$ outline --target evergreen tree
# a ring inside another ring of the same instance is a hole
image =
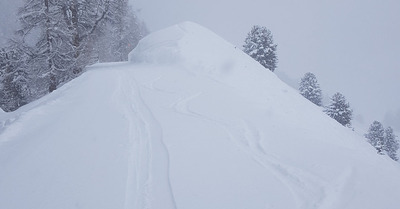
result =
[[[5,72],[5,71],[7,64],[7,53],[5,49],[6,48],[0,48],[0,79],[3,79]]]
[[[319,106],[323,105],[322,104],[322,93],[319,85],[317,81],[316,77],[313,73],[307,72],[301,80],[299,90],[301,95],[302,95],[309,100],[315,104]]]
[[[351,126],[352,114],[352,109],[350,109],[350,105],[349,104],[341,93],[336,93],[332,96],[330,105],[326,107],[325,108],[324,112],[332,118],[334,119],[344,126],[350,127]]]
[[[127,60],[128,53],[132,50],[147,31],[144,26],[135,15],[132,9],[128,5],[128,0],[67,0],[63,1],[51,0],[25,0],[24,4],[19,10],[18,15],[20,27],[7,50],[14,52],[12,57],[2,49],[0,64],[0,107],[7,111],[12,111],[24,104],[55,90],[60,85],[73,79],[81,74],[86,66],[98,62],[104,51],[108,51],[111,58],[106,61],[118,61]],[[109,40],[101,39],[109,34]]]
[[[383,154],[384,140],[384,129],[381,123],[377,121],[374,121],[370,126],[367,134],[365,134],[365,136],[368,140],[368,141],[372,146],[376,148],[376,149],[379,154]]]
[[[39,32],[39,37],[32,50],[34,53],[33,64],[36,68],[37,74],[41,77],[46,77],[47,81],[48,91],[51,92],[55,90],[60,82],[60,79],[67,70],[70,65],[74,63],[73,56],[73,47],[68,43],[71,35],[65,23],[63,14],[61,9],[63,1],[47,0],[26,0],[25,5],[19,9],[19,19],[22,28],[17,33],[22,36],[22,41],[31,38],[33,33],[37,31]]]
[[[24,56],[23,52],[18,50],[17,48],[12,49],[0,49],[0,71],[1,79],[0,106],[5,112],[13,111],[20,107],[28,102],[29,89],[27,85],[28,76],[27,72],[20,66],[23,64]]]
[[[265,27],[257,26],[253,26],[253,27],[246,37],[243,51],[257,61],[266,68],[274,72],[277,66],[277,61],[278,61],[276,52],[277,48],[277,44],[274,44],[273,37],[271,31]]]
[[[399,150],[399,143],[396,138],[397,137],[394,133],[392,128],[390,127],[389,127],[385,129],[384,142],[383,149],[389,157],[396,161],[398,160],[397,153],[398,148]]]
[[[17,32],[21,36],[23,40],[32,39],[32,32],[39,31],[40,35],[36,43],[28,43],[25,45],[34,45],[31,50],[34,56],[32,56],[31,65],[37,68],[35,74],[42,78],[47,78],[35,80],[42,82],[41,87],[38,85],[41,91],[47,89],[48,92],[54,91],[59,85],[68,81],[78,76],[87,65],[95,63],[98,59],[98,53],[96,49],[101,37],[104,33],[106,22],[113,22],[119,11],[112,10],[121,0],[112,1],[108,0],[67,0],[63,1],[49,0],[26,0],[25,4],[19,11],[19,17],[22,28]],[[41,96],[44,92],[40,92]]]
[[[62,2],[61,11],[64,17],[65,22],[69,32],[69,43],[73,50],[73,56],[74,62],[69,73],[69,80],[79,75],[87,65],[95,63],[98,59],[97,45],[101,42],[100,38],[104,35],[105,25],[107,21],[110,21],[115,14],[111,10],[111,4],[117,1],[103,0],[67,0]]]

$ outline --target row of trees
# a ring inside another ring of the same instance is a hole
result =
[[[277,66],[277,58],[276,51],[278,46],[274,43],[272,33],[266,27],[258,26],[254,26],[248,34],[245,40],[245,44],[243,46],[243,51],[258,62],[263,66],[273,72]],[[386,154],[394,160],[398,161],[397,151],[400,147],[392,128],[390,127],[384,129],[381,123],[375,120],[370,127],[368,132],[365,136],[370,144],[376,148],[379,154]],[[344,126],[351,127],[352,116],[353,112],[345,98],[341,93],[337,92],[330,99],[330,104],[324,107],[324,112],[332,118]],[[322,99],[322,92],[316,77],[313,73],[307,72],[300,82],[299,90],[300,94],[313,103],[318,106],[323,106]]]
[[[345,97],[341,93],[337,92],[332,96],[330,100],[330,104],[324,107],[324,112],[344,126],[350,127],[352,118],[352,110],[349,103],[347,102]],[[300,82],[299,88],[300,94],[313,103],[319,106],[323,106],[322,99],[322,91],[316,77],[313,73],[308,72],[303,77]]]
[[[265,27],[255,25],[252,28],[245,40],[243,47],[243,51],[258,62],[263,66],[273,72],[274,72],[277,66],[277,53],[276,55],[277,45],[274,43],[271,31]],[[344,126],[351,127],[352,111],[349,104],[341,93],[335,93],[331,99],[331,103],[327,106],[325,108],[324,112]],[[322,92],[314,74],[310,73],[306,73],[304,77],[301,79],[299,91],[306,98],[318,106],[322,106]]]
[[[277,45],[274,43],[271,31],[265,27],[255,25],[252,28],[245,39],[245,43],[243,46],[243,51],[258,62],[263,66],[273,72],[274,72],[277,66],[277,53],[276,55]],[[325,112],[344,126],[351,127],[352,111],[349,104],[341,93],[335,93],[331,99],[331,103],[325,107],[324,113]],[[318,106],[322,106],[322,92],[314,74],[310,73],[306,73],[304,77],[301,79],[299,91],[306,98]]]
[[[271,31],[265,27],[256,25],[252,27],[245,40],[243,47],[243,51],[258,62],[263,66],[273,72],[276,70],[278,58],[276,52],[278,46],[274,43]],[[324,112],[344,126],[351,127],[352,111],[349,104],[341,93],[335,93],[331,99],[331,103],[327,106],[325,108]],[[306,98],[318,106],[322,106],[322,92],[314,74],[310,73],[306,73],[304,77],[301,79],[299,91]]]
[[[398,161],[397,151],[400,147],[392,128],[390,127],[384,129],[382,124],[378,121],[374,121],[369,128],[368,132],[365,136],[370,144],[377,149],[378,154],[386,154],[394,160]],[[333,94],[333,96],[329,105],[325,107],[324,112],[344,126],[350,127],[351,123],[352,115],[352,111],[349,104],[343,95],[339,93]],[[302,95],[313,103],[319,106],[322,106],[322,92],[317,80],[316,76],[312,73],[306,73],[301,80],[299,88],[300,94]]]
[[[271,31],[265,27],[256,25],[252,27],[245,40],[243,47],[243,51],[258,62],[263,66],[273,72],[276,70],[278,58],[276,52],[278,46],[274,43]],[[335,93],[331,99],[331,103],[325,107],[324,113],[325,112],[344,126],[351,126],[352,112],[349,104],[341,93]],[[322,92],[314,74],[307,72],[300,82],[300,93],[306,98],[318,106],[322,106]]]
[[[0,107],[6,111],[12,111],[23,105],[57,89],[62,84],[80,75],[88,65],[98,62],[123,61],[127,60],[128,54],[137,44],[140,39],[147,33],[145,26],[137,17],[129,5],[127,0],[66,0],[62,1],[52,0],[26,0],[24,5],[18,10],[18,16],[20,27],[15,36],[10,39],[10,44],[0,50],[0,80],[1,84]]]

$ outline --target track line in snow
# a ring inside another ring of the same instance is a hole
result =
[[[355,174],[355,170],[352,166],[344,170],[338,177],[326,190],[326,197],[322,203],[320,209],[331,209],[342,208],[341,203],[340,201],[344,199],[342,195],[347,195],[346,196],[347,199],[351,199],[353,198],[351,195],[345,194],[346,189],[346,188],[350,187],[351,189],[351,185],[354,181]]]
[[[239,134],[248,141],[249,146],[242,148],[263,166],[273,172],[278,179],[285,184],[292,193],[300,209],[313,208],[319,208],[320,205],[325,197],[325,193],[326,182],[323,181],[318,177],[312,174],[289,165],[279,160],[265,151],[261,144],[262,139],[259,131],[253,127],[246,121],[242,121],[243,133]]]
[[[159,76],[149,82],[149,83],[144,85],[142,86],[148,89],[151,90],[161,91],[161,89],[156,88],[155,85],[156,82],[162,79],[162,76]]]
[[[172,91],[168,91],[164,89],[156,87],[156,85],[155,84],[163,78],[163,76],[159,76],[147,83],[142,85],[142,87],[152,91],[162,92],[163,93],[173,94],[176,93]]]
[[[127,153],[128,161],[125,194],[125,200],[124,207],[125,209],[140,208],[142,209],[149,208],[148,204],[149,200],[148,196],[149,178],[150,150],[151,152],[148,142],[143,134],[144,127],[143,122],[139,119],[137,109],[133,99],[135,96],[131,88],[126,89],[126,83],[123,78],[125,76],[120,73],[118,77],[117,86],[113,96],[114,103],[119,106],[122,105],[123,115],[128,122],[128,130]]]
[[[251,157],[261,166],[268,170],[280,181],[285,185],[292,194],[295,202],[299,209],[303,209],[318,208],[323,202],[326,196],[325,188],[328,185],[318,177],[316,176],[283,163],[273,156],[267,153],[261,144],[262,138],[260,131],[250,126],[248,122],[242,120],[237,127],[233,127],[233,126],[201,114],[191,110],[189,106],[190,102],[202,94],[202,92],[198,92],[181,98],[170,106],[175,110],[175,112],[204,120],[215,124],[221,127],[228,135],[234,144],[241,150]]]
[[[173,108],[175,112],[180,113],[185,115],[189,115],[193,117],[202,117],[189,109],[189,103],[193,100],[198,97],[203,93],[201,92],[199,92],[188,96],[185,96],[180,98],[174,103],[169,106],[172,108]]]
[[[122,86],[129,89],[123,89],[125,98],[128,98],[129,107],[126,113],[132,122],[130,134],[134,146],[130,153],[137,159],[132,163],[135,165],[135,172],[128,172],[128,176],[136,176],[136,189],[131,186],[127,186],[127,201],[126,208],[159,208],[172,209],[176,208],[175,201],[169,177],[169,153],[163,141],[162,129],[158,122],[151,111],[142,98],[139,86],[132,76],[127,73],[121,76],[123,84]],[[130,199],[136,199],[136,203],[133,205],[129,203]],[[132,182],[127,182],[127,185],[132,185]]]

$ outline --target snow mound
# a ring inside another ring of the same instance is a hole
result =
[[[325,115],[321,110],[282,82],[273,74],[233,46],[203,27],[189,22],[185,22],[152,34],[141,41],[139,45],[130,55],[130,62],[95,65],[80,77],[47,96],[12,113],[7,113],[0,121],[4,126],[0,131],[0,208],[57,208],[174,209],[178,208],[203,209],[238,208],[351,209],[355,208],[372,209],[380,208],[391,209],[399,208],[397,197],[400,192],[400,165],[385,156],[377,155],[375,150],[361,137]]]
[[[251,58],[235,46],[227,42],[211,31],[195,23],[189,22],[185,22],[151,34],[144,38],[130,54],[128,59],[132,62],[160,64],[177,64],[175,63],[185,64],[190,70],[198,72],[202,70],[207,70],[203,73],[226,75],[231,73],[232,65],[240,63],[246,68],[257,68],[258,63],[251,60]]]
[[[134,50],[129,54],[129,60],[133,62],[159,63],[173,63],[184,62],[192,64],[210,64],[215,63],[216,59],[227,59],[229,55],[222,57],[215,57],[215,55],[222,55],[222,52],[232,51],[226,49],[233,49],[235,47],[205,28],[195,23],[189,22],[185,22],[151,34],[144,38]]]
[[[216,81],[224,83],[240,90],[244,94],[252,94],[260,89],[269,88],[266,86],[282,86],[285,92],[288,89],[274,74],[256,62],[239,48],[226,41],[208,29],[202,26],[192,22],[184,22],[159,31],[151,34],[141,40],[136,48],[129,54],[129,62],[142,63],[157,65],[179,65],[189,72],[201,76],[207,76]]]

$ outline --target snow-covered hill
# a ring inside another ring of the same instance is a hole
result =
[[[183,23],[152,34],[143,40],[130,56],[131,62],[103,64],[92,67],[85,74],[35,103],[30,104],[13,113],[1,113],[0,156],[0,208],[15,209],[32,208],[145,209],[197,209],[246,208],[353,209],[399,208],[397,197],[400,193],[400,165],[385,156],[379,156],[365,140],[328,117],[312,104],[238,49],[204,28],[193,23]]]

